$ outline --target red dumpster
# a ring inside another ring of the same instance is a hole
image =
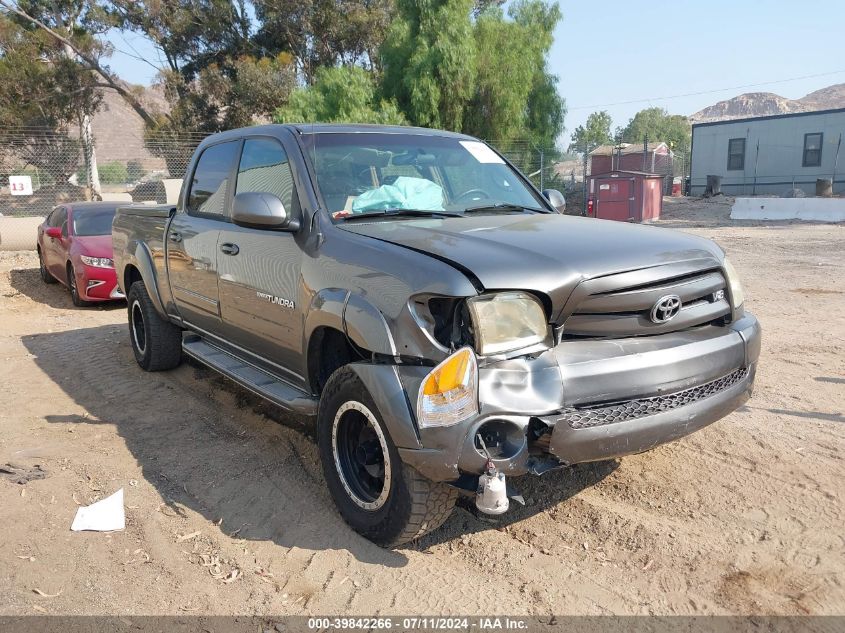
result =
[[[589,198],[592,202],[592,214],[595,218],[635,222],[641,222],[659,219],[662,208],[663,191],[663,175],[631,171],[614,171],[606,173],[589,176]]]

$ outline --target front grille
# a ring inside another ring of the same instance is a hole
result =
[[[564,422],[574,429],[592,428],[640,418],[671,410],[696,402],[725,390],[745,379],[749,373],[749,368],[742,368],[715,380],[695,387],[669,394],[635,400],[603,406],[568,408],[557,419],[556,423]]]
[[[725,295],[726,285],[723,275],[717,270],[709,270],[636,285],[630,285],[630,274],[600,278],[599,283],[584,282],[572,300],[569,314],[564,323],[563,339],[611,337],[615,338],[657,334],[688,329],[692,327],[718,322],[730,315],[730,305]],[[668,322],[656,323],[651,319],[651,311],[657,301],[669,295],[676,295],[681,299],[682,307],[679,313]]]

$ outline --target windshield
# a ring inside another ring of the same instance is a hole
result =
[[[360,215],[389,211],[395,214],[404,210],[441,212],[445,215],[486,212],[517,212],[528,210],[546,210],[541,200],[525,185],[520,177],[487,145],[478,141],[431,135],[380,133],[319,133],[312,136],[308,153],[313,162],[318,188],[333,219],[340,221]]]
[[[74,234],[78,236],[88,236],[109,235],[112,231],[112,224],[116,211],[115,207],[106,209],[88,210],[74,210],[73,215],[73,224]]]

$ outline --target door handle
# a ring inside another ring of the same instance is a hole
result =
[[[169,237],[170,241],[178,243],[182,241],[182,237],[181,233],[173,231],[169,232]]]
[[[239,254],[239,248],[237,244],[231,243],[221,243],[220,248],[221,252],[227,255],[233,256]]]

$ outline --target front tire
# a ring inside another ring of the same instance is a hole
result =
[[[73,305],[77,307],[87,307],[91,303],[81,298],[78,287],[74,269],[70,263],[67,264],[67,279]]]
[[[40,248],[37,249],[39,264],[39,273],[42,281],[47,284],[53,284],[57,281],[49,271],[46,266],[44,261],[42,252]]]
[[[377,544],[386,547],[400,546],[437,528],[449,517],[459,493],[449,485],[431,481],[403,462],[387,431],[376,404],[356,374],[350,368],[341,368],[331,376],[323,391],[318,414],[318,444],[324,473],[331,496],[342,517],[355,531]]]
[[[135,358],[140,367],[146,371],[160,371],[174,368],[181,363],[181,350],[182,334],[181,329],[160,316],[156,310],[142,280],[132,284],[127,297],[130,340]]]

